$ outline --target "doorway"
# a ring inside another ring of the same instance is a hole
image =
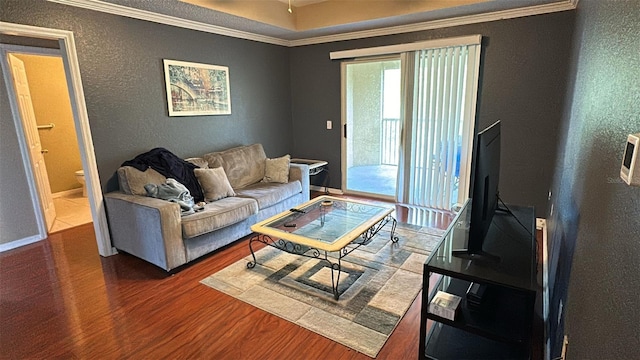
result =
[[[401,87],[400,56],[347,62],[342,63],[344,105],[343,124],[343,182],[342,187],[346,193],[352,193],[381,198],[395,199],[400,150],[401,115]]]
[[[6,49],[7,56],[16,61],[21,62],[24,68],[33,111],[36,129],[32,135],[38,137],[44,162],[42,176],[46,177],[38,187],[40,193],[48,189],[40,189],[40,185],[49,187],[55,212],[52,221],[47,221],[48,234],[73,227],[93,222],[86,190],[83,185],[83,170],[73,117],[63,61],[59,50],[28,47],[12,47]]]
[[[74,121],[77,143],[79,147],[87,192],[99,254],[103,256],[115,255],[116,251],[111,245],[108,227],[96,162],[81,78],[73,33],[69,31],[0,22],[0,35],[14,36],[18,39],[35,39],[51,41],[57,43],[62,57]],[[28,160],[30,156],[24,137],[24,131],[15,98],[10,95],[10,103],[18,136],[19,146],[26,175],[26,182],[30,189],[33,212],[37,226],[37,235],[22,239],[17,239],[9,243],[1,244],[2,251],[35,242],[47,238],[47,232],[38,194],[36,181],[31,167]],[[3,70],[7,68],[5,56],[1,56]],[[4,75],[6,88],[13,86],[7,82],[6,69]]]

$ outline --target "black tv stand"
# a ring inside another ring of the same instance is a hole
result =
[[[530,359],[532,355],[531,348],[531,335],[537,286],[535,255],[535,214],[533,208],[509,205],[510,213],[496,212],[482,248],[487,253],[471,254],[465,251],[454,253],[454,249],[465,248],[469,232],[469,200],[463,207],[424,265],[419,354],[419,359]],[[429,305],[438,290],[462,297],[456,315],[452,321],[428,312]],[[478,296],[478,289],[472,289],[472,283],[482,288],[482,296]],[[497,256],[501,261],[489,261],[485,259]],[[490,257],[482,257],[488,253]]]

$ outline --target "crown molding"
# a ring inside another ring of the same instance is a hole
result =
[[[292,47],[316,44],[365,38],[421,31],[487,22],[552,13],[576,9],[579,0],[564,0],[559,2],[498,11],[480,14],[463,16],[451,18],[435,20],[413,24],[396,26],[383,28],[310,38],[290,41],[288,46]]]
[[[111,14],[168,25],[215,34],[278,45],[289,46],[289,41],[273,37],[237,30],[215,25],[189,20],[167,15],[155,13],[150,11],[127,7],[98,0],[47,0],[47,1]]]
[[[110,3],[98,0],[46,0],[51,2],[127,17],[147,21],[210,33],[271,44],[292,47],[381,36],[421,31],[509,19],[572,10],[576,9],[579,0],[564,0],[552,3],[544,4],[480,14],[428,21],[414,24],[396,26],[324,36],[313,37],[296,40],[289,40],[247,32],[190,20]]]

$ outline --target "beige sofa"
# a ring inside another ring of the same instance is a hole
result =
[[[144,185],[151,183],[163,183],[166,179],[152,168],[143,172],[128,166],[118,168],[119,191],[105,194],[105,199],[112,243],[115,248],[145,260],[169,271],[233,242],[251,233],[250,226],[258,222],[309,200],[309,165],[289,164],[288,173],[274,175],[275,163],[281,164],[278,169],[282,172],[282,162],[285,158],[267,159],[261,143],[229,149],[225,151],[205,154],[202,158],[184,159],[202,167],[216,170],[199,171],[208,174],[220,174],[222,167],[228,184],[215,184],[217,178],[204,178],[196,174],[201,185],[208,185],[209,189],[202,186],[205,197],[210,196],[203,209],[193,214],[181,216],[181,209],[177,203],[146,196]],[[231,189],[219,191],[229,185]]]

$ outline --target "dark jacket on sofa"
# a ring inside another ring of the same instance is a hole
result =
[[[150,167],[167,178],[173,178],[185,186],[193,197],[196,203],[204,200],[204,196],[199,183],[195,175],[194,170],[197,166],[180,158],[165,148],[158,147],[137,156],[133,159],[124,162],[121,166],[131,166],[141,171],[145,171]]]

